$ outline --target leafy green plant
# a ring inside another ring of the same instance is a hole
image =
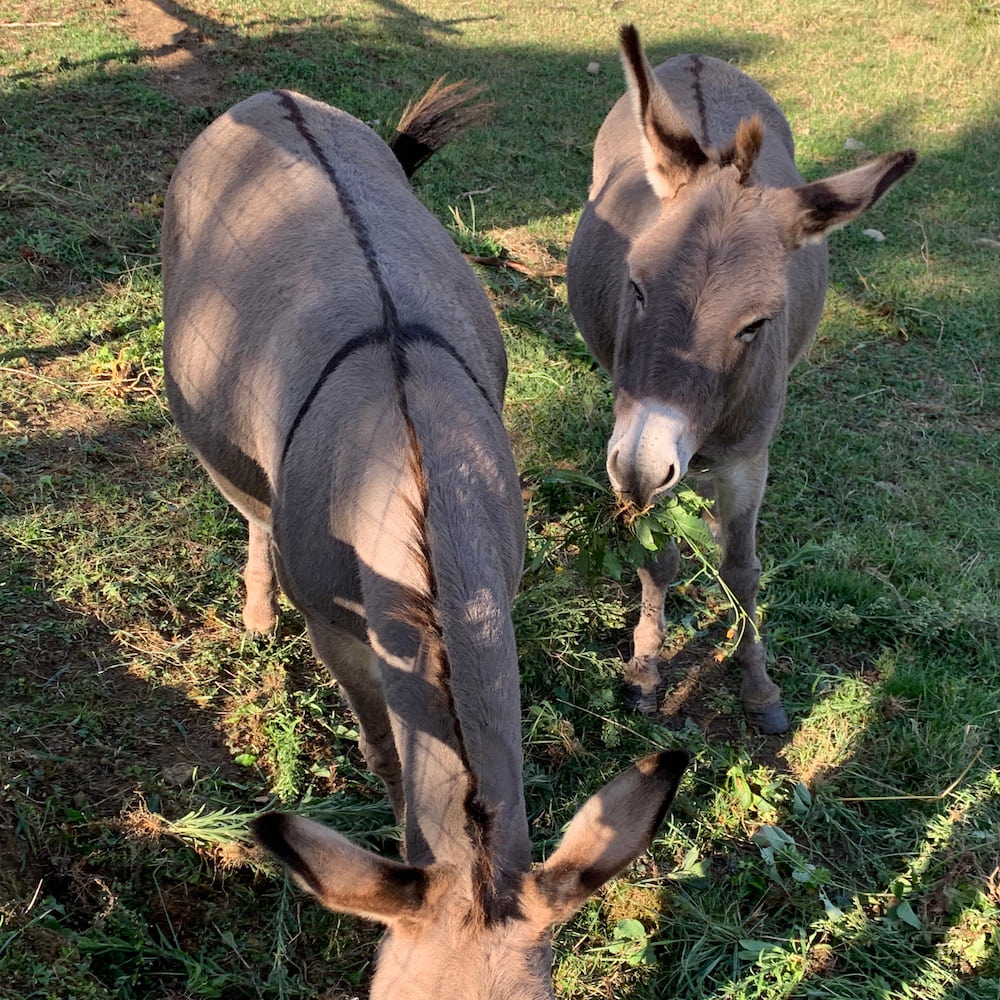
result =
[[[656,961],[649,935],[641,921],[629,917],[618,922],[612,932],[612,938],[605,950],[613,956],[617,956],[632,966],[649,965]]]
[[[552,469],[538,483],[536,494],[539,505],[545,505],[545,529],[529,550],[529,570],[537,569],[546,560],[560,573],[567,561],[590,583],[603,577],[617,582],[668,544],[679,544],[693,567],[689,575],[676,586],[682,593],[701,579],[718,591],[735,613],[727,637],[734,649],[747,628],[759,635],[757,622],[751,621],[722,578],[718,566],[718,549],[706,519],[713,505],[693,489],[681,486],[661,502],[642,512],[630,511],[616,502],[606,487],[585,473],[568,469]]]

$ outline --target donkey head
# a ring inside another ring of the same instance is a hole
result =
[[[608,471],[613,487],[642,507],[677,482],[709,437],[720,449],[737,442],[754,450],[767,444],[780,415],[789,360],[788,336],[791,260],[796,251],[859,216],[916,163],[913,151],[885,154],[857,169],[808,185],[776,188],[763,153],[764,123],[758,114],[742,121],[726,148],[706,148],[695,138],[643,54],[636,29],[628,24],[621,31],[623,58],[648,186],[659,201],[658,213],[633,239],[627,255],[613,363],[616,422],[608,448]],[[767,386],[770,398],[761,399],[761,386]]]
[[[295,880],[329,909],[374,919],[387,925],[371,986],[370,1000],[542,1000],[553,996],[550,980],[552,926],[569,918],[591,894],[645,851],[673,798],[688,760],[683,751],[668,751],[644,759],[617,776],[583,805],[571,822],[558,848],[542,866],[515,874],[515,888],[503,905],[479,883],[483,869],[501,862],[502,845],[468,871],[457,865],[433,863],[424,867],[392,861],[361,848],[319,823],[285,814],[266,814],[253,824],[258,841],[287,865]]]

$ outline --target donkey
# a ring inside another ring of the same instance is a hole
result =
[[[761,568],[755,552],[756,521],[767,477],[769,445],[783,412],[788,374],[810,345],[822,310],[827,280],[826,233],[858,217],[915,165],[913,151],[887,153],[852,171],[806,185],[794,166],[794,144],[788,124],[773,100],[758,84],[729,64],[707,56],[681,55],[651,69],[634,26],[625,25],[619,33],[629,93],[613,106],[596,137],[592,186],[571,245],[568,263],[568,304],[586,343],[613,380],[615,421],[605,463],[611,484],[629,508],[645,509],[690,471],[707,474],[707,485],[715,494],[723,556],[720,575],[753,623]],[[629,701],[642,712],[655,712],[666,593],[678,566],[677,545],[670,545],[637,569],[642,589],[640,618],[633,635],[633,656],[626,668]],[[777,686],[767,674],[765,646],[755,628],[746,628],[734,654],[741,669],[743,706],[750,722],[766,733],[785,731],[789,726]]]
[[[445,230],[414,196],[407,179],[419,162],[477,118],[461,85],[435,86],[402,120],[391,150],[372,130],[346,113],[295,93],[276,91],[250,97],[215,121],[182,156],[167,193],[162,236],[166,386],[175,422],[216,485],[250,523],[244,623],[257,632],[273,627],[277,584],[303,614],[315,653],[330,668],[358,718],[365,760],[384,783],[403,831],[404,862],[383,857],[306,818],[271,812],[255,822],[255,835],[324,906],[387,924],[371,989],[372,1000],[534,1000],[550,996],[551,929],[647,848],[676,791],[688,759],[681,750],[653,755],[625,770],[584,804],[550,859],[533,871],[523,788],[519,680],[510,606],[523,565],[524,525],[519,483],[501,414],[507,369],[501,334],[486,294]]]

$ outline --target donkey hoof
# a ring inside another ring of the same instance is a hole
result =
[[[774,702],[769,704],[753,707],[746,707],[746,716],[749,722],[760,732],[764,734],[779,734],[788,731],[790,725],[787,715],[780,702]]]
[[[655,691],[646,693],[638,684],[625,684],[625,705],[628,710],[637,712],[644,715],[651,715],[657,712],[657,700]]]

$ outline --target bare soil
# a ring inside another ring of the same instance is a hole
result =
[[[211,59],[211,42],[200,30],[183,19],[184,9],[170,0],[125,0],[124,30],[142,46],[146,58],[152,65],[155,79],[163,91],[180,102],[192,106],[209,106],[218,98],[222,88],[222,75]]]

